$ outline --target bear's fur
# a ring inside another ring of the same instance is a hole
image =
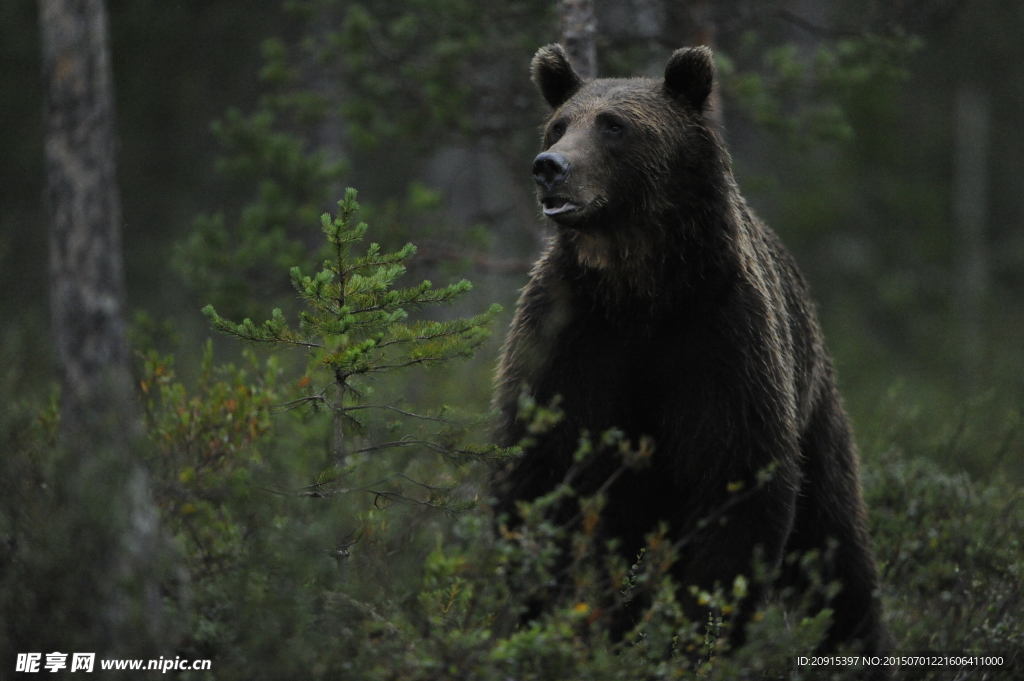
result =
[[[601,532],[617,539],[626,558],[634,559],[648,534],[665,522],[674,540],[695,531],[672,570],[679,585],[730,586],[737,574],[751,575],[754,553],[770,568],[780,567],[785,555],[835,547],[824,578],[842,583],[825,649],[848,641],[876,653],[889,645],[877,595],[879,582],[867,534],[854,445],[806,283],[777,237],[748,207],[733,180],[729,153],[705,114],[715,69],[708,48],[680,49],[670,57],[663,80],[643,78],[581,80],[557,44],[540,49],[532,62],[533,79],[553,109],[534,168],[542,209],[556,224],[556,233],[522,293],[500,363],[494,404],[500,415],[495,437],[499,445],[515,446],[527,432],[517,413],[522,390],[543,405],[560,395],[565,418],[494,479],[495,512],[515,522],[515,501],[536,499],[560,483],[571,466],[581,430],[596,435],[615,426],[635,443],[647,435],[656,446],[649,466],[623,474],[608,490]],[[610,460],[589,469],[591,492],[619,462]],[[749,616],[763,594],[755,591],[742,608]],[[744,496],[731,496],[728,485],[743,482]],[[758,487],[757,473],[771,469],[771,480]],[[698,530],[696,522],[713,514],[717,520]]]

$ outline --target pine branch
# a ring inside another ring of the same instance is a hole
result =
[[[504,454],[495,448],[459,446],[469,426],[444,415],[420,415],[393,407],[362,404],[366,395],[351,383],[354,377],[391,372],[419,365],[430,366],[472,355],[489,336],[488,326],[501,309],[495,304],[484,313],[467,318],[442,321],[420,320],[408,322],[409,310],[449,303],[473,288],[466,280],[435,289],[429,280],[410,287],[396,287],[395,282],[406,273],[406,263],[417,251],[411,243],[392,253],[383,253],[377,243],[371,243],[363,255],[352,256],[349,251],[366,236],[366,223],[353,224],[358,208],[355,190],[347,190],[335,217],[325,214],[320,221],[331,248],[331,257],[316,274],[306,275],[298,268],[290,269],[290,282],[307,308],[299,313],[297,331],[290,326],[279,309],[274,309],[270,319],[258,325],[248,318],[238,324],[222,317],[209,305],[203,310],[216,330],[248,342],[304,348],[310,352],[310,364],[305,385],[315,380],[318,386],[306,394],[276,407],[282,412],[304,406],[323,407],[332,413],[334,430],[333,457],[336,468],[346,460],[345,436],[349,428],[363,434],[366,426],[353,412],[375,408],[442,424],[442,431],[426,436],[408,436],[352,450],[351,454],[366,454],[399,448],[420,447],[457,464]],[[321,481],[301,493],[312,496],[325,496],[325,482]],[[379,488],[372,493],[389,498],[402,496]]]

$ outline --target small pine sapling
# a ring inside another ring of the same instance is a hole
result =
[[[444,488],[415,482],[432,493],[426,502],[409,498],[375,484],[352,489],[336,485],[357,465],[359,456],[391,449],[414,448],[438,454],[457,466],[481,459],[502,460],[508,453],[492,446],[465,443],[470,427],[482,419],[469,418],[448,407],[422,414],[390,403],[370,403],[371,390],[365,381],[372,376],[418,366],[435,366],[453,359],[471,357],[489,335],[489,324],[502,309],[496,304],[477,316],[440,321],[408,319],[408,311],[450,302],[473,288],[467,280],[436,289],[428,280],[411,287],[396,287],[394,282],[406,272],[405,263],[417,252],[410,243],[393,253],[382,253],[378,244],[372,242],[364,255],[352,255],[351,248],[365,237],[366,223],[353,224],[358,207],[355,190],[349,188],[335,218],[323,214],[322,224],[330,246],[330,256],[319,273],[306,277],[297,266],[291,269],[291,282],[308,309],[299,313],[298,328],[289,325],[280,309],[274,309],[270,319],[258,325],[247,318],[239,324],[221,317],[210,304],[203,311],[218,331],[253,343],[266,344],[274,348],[292,347],[308,350],[310,359],[306,374],[299,382],[303,395],[283,406],[329,410],[333,424],[332,465],[304,493],[314,497],[362,490],[384,499],[401,499],[450,509],[454,507]],[[389,436],[379,443],[353,437],[365,431],[361,415],[378,409],[400,419],[413,419],[437,427],[433,432]]]

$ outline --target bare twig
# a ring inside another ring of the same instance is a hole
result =
[[[322,394],[318,394],[296,399],[278,405],[274,405],[273,408],[279,410],[278,413],[289,411],[302,405],[303,404],[311,402],[320,402],[327,403],[327,398]]]
[[[422,420],[432,421],[450,425],[458,425],[457,422],[438,417],[409,412],[390,405],[355,405],[357,406],[345,407],[343,410],[344,412],[368,409],[378,409],[392,411],[403,415]]]

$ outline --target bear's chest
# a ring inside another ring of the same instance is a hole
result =
[[[576,422],[571,425],[597,432],[614,426],[632,434],[657,434],[668,410],[672,412],[674,422],[678,422],[680,408],[688,412],[700,411],[703,398],[714,381],[715,368],[722,364],[719,356],[723,350],[705,321],[687,314],[685,310],[665,310],[660,316],[642,318],[638,315],[624,314],[617,316],[599,308],[590,312],[577,314],[553,336],[548,361],[533,382],[536,397],[544,403],[559,395],[566,412]]]

